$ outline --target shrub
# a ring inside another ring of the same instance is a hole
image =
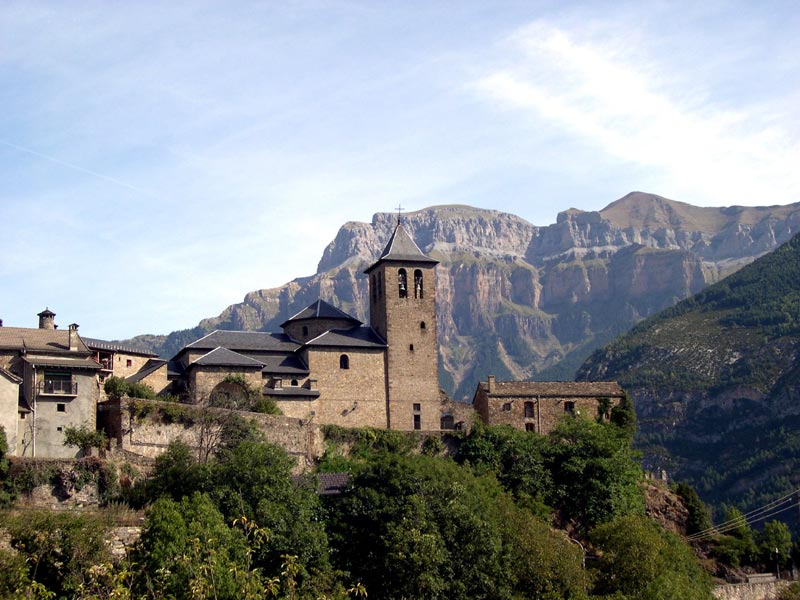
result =
[[[106,446],[108,440],[104,431],[92,429],[86,425],[82,425],[79,427],[74,427],[68,426],[64,428],[64,445],[78,447],[85,455],[92,448],[102,448]]]
[[[116,399],[126,396],[134,398],[147,399],[154,399],[156,396],[155,392],[147,385],[139,382],[126,382],[123,378],[112,376],[104,383],[104,390],[109,397]]]
[[[268,397],[260,396],[262,397],[256,399],[251,408],[253,412],[274,415],[281,415],[282,413],[273,399]]]

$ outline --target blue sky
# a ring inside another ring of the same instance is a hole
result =
[[[800,10],[793,2],[380,2],[376,1],[194,2],[5,2],[0,7],[0,315],[6,326],[36,326],[36,313],[49,305],[61,326],[78,321],[83,335],[113,339],[190,327],[256,289],[272,287],[314,272],[323,250],[346,220],[368,221],[375,212],[459,203],[508,211],[544,226],[569,206],[593,211],[636,189],[703,206],[784,204],[800,201]]]

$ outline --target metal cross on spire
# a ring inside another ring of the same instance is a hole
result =
[[[401,214],[404,209],[400,203],[397,208],[396,206],[396,210],[398,211],[397,218],[397,223],[400,224],[401,222]]]

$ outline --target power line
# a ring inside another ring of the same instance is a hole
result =
[[[714,535],[725,533],[746,524],[751,525],[787,511],[794,508],[794,501],[793,497],[800,492],[800,489],[797,489],[778,499],[752,510],[745,514],[687,537],[687,541],[699,541],[710,537]]]

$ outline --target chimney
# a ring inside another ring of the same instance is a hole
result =
[[[49,308],[44,308],[46,309],[38,314],[39,320],[39,329],[54,330],[56,329],[54,321],[56,314],[49,310]]]
[[[77,331],[79,326],[73,323],[69,325],[69,351],[78,351],[78,335]]]
[[[490,394],[494,393],[495,389],[495,377],[494,375],[490,375],[489,377],[488,375],[488,393]]]

